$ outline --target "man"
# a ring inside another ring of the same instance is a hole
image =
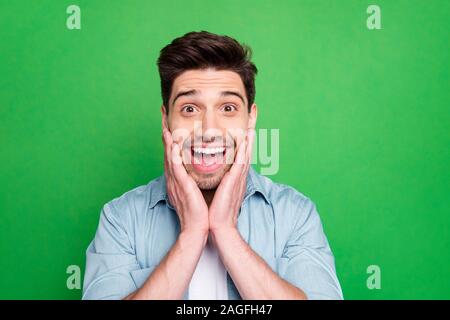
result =
[[[164,146],[164,175],[109,202],[103,207],[97,232],[88,248],[83,293],[84,299],[342,299],[341,289],[335,273],[334,259],[326,238],[314,202],[290,187],[276,183],[256,173],[251,167],[252,146],[257,116],[254,79],[258,69],[251,61],[250,49],[231,38],[202,31],[187,33],[162,49],[158,62],[161,83],[163,104],[161,108]]]

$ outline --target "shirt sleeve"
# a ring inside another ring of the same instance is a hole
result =
[[[335,271],[334,258],[323,230],[319,215],[315,205],[310,199],[304,198],[301,204],[295,206],[297,219],[292,232],[289,237],[280,260],[280,276],[287,281],[301,289],[306,295],[308,299],[329,299],[338,300],[343,299],[342,291]]]
[[[95,237],[89,246],[86,252],[86,268],[83,286],[83,294],[82,299],[90,300],[109,299],[121,299],[138,289],[131,275],[131,271],[140,269],[136,257],[133,246],[130,240],[129,231],[123,221],[124,217],[119,212],[112,203],[108,203],[103,208],[101,212],[99,225]]]

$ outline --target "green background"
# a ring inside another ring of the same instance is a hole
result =
[[[0,5],[0,218],[0,298],[79,299],[82,290],[67,290],[66,267],[79,264],[84,274],[85,250],[95,234],[102,205],[132,188],[146,183],[162,173],[162,146],[160,138],[160,86],[155,63],[160,49],[174,38],[190,31],[206,30],[235,37],[253,48],[255,62],[260,72],[257,79],[258,128],[280,128],[280,171],[271,179],[294,186],[316,203],[336,259],[337,271],[346,299],[450,299],[449,169],[449,23],[450,1],[264,1],[248,0],[204,1],[85,1],[2,1]],[[366,10],[369,3],[381,6],[382,30],[367,30]],[[81,30],[68,30],[66,7],[75,3],[81,7]],[[369,290],[366,285],[368,265],[378,265],[381,269],[381,290]]]

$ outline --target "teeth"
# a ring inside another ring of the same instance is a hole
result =
[[[226,149],[223,147],[211,148],[207,148],[195,147],[193,149],[195,153],[204,154],[212,154],[221,153]]]

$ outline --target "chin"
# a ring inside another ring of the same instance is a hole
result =
[[[194,170],[191,168],[187,169],[188,173],[194,180],[197,184],[200,190],[215,190],[219,185],[222,179],[231,166],[224,166],[224,167],[217,171],[218,172],[204,174],[206,173],[199,173]]]

